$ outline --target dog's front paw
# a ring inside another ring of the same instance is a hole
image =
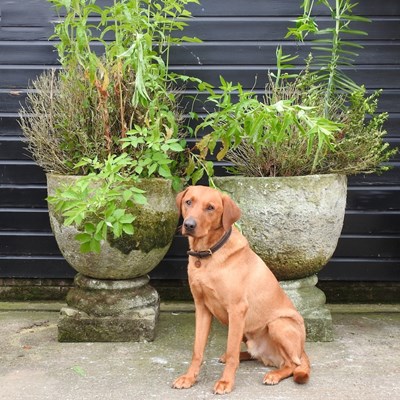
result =
[[[233,382],[228,381],[224,380],[218,380],[214,387],[214,394],[227,394],[231,392],[233,388]]]
[[[218,360],[219,363],[226,364],[226,353],[224,353]]]
[[[195,377],[188,375],[182,375],[175,380],[172,385],[172,388],[179,389],[187,389],[193,386],[194,385],[196,381]]]
[[[279,383],[281,379],[281,377],[273,371],[268,373],[264,376],[263,383],[266,385],[275,385]]]

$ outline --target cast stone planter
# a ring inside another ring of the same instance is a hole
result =
[[[306,320],[308,340],[332,340],[332,325],[330,313],[325,306],[325,295],[315,287],[317,280],[317,274],[329,260],[334,253],[342,229],[345,211],[347,188],[347,179],[345,175],[328,174],[293,177],[246,177],[234,176],[214,178],[217,187],[226,192],[236,201],[242,212],[240,225],[252,248],[264,261],[280,281],[282,285]]]
[[[76,226],[64,226],[62,217],[49,204],[49,213],[51,226],[61,252],[66,260],[78,273],[75,278],[75,286],[69,292],[67,296],[68,307],[62,309],[58,325],[59,341],[130,341],[153,340],[159,312],[159,297],[157,291],[148,284],[149,280],[147,274],[159,264],[171,245],[178,223],[178,213],[175,202],[175,196],[169,180],[159,179],[147,179],[136,185],[146,191],[147,204],[138,206],[132,211],[136,215],[135,226],[135,234],[131,236],[125,235],[117,239],[112,239],[102,244],[100,253],[81,253],[79,249],[80,245],[75,236],[79,231]],[[53,195],[57,187],[65,183],[74,182],[78,177],[47,174],[48,194]]]

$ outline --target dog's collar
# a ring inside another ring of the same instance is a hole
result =
[[[228,240],[232,232],[232,226],[216,244],[209,249],[201,251],[195,252],[197,251],[186,251],[189,256],[197,257],[195,258],[202,259],[207,258],[209,257],[223,246]]]

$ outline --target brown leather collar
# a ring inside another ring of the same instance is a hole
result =
[[[187,251],[187,255],[195,257],[201,259],[207,258],[209,257],[223,246],[228,240],[232,232],[232,226],[217,243],[209,249],[197,252],[195,251]]]

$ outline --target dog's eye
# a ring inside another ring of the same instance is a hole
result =
[[[188,199],[190,200],[186,200],[185,203],[186,205],[190,206],[192,204],[192,200]]]
[[[206,210],[208,211],[212,211],[216,208],[214,206],[210,204],[210,205],[207,206]]]

